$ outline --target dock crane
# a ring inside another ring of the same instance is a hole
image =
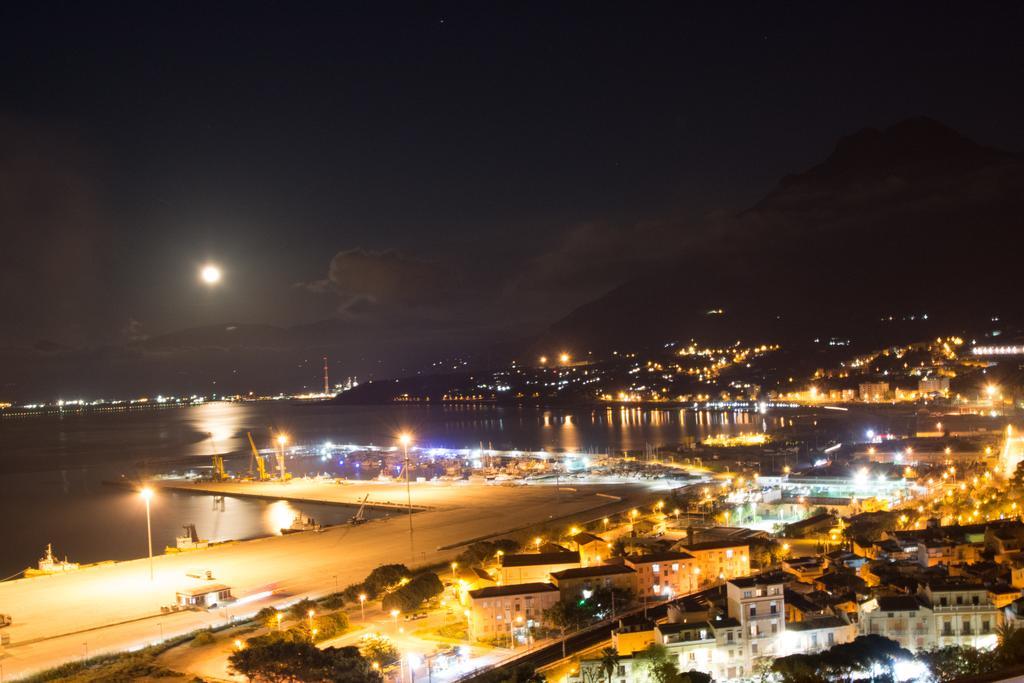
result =
[[[248,438],[256,465],[257,471],[257,481],[266,481],[270,478],[266,470],[266,464],[264,459],[255,445],[251,432],[247,432]]]
[[[209,436],[213,450],[212,458],[213,466],[213,478],[217,481],[223,481],[228,478],[224,464],[224,457],[218,453],[212,432]]]

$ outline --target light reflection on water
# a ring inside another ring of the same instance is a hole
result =
[[[229,470],[245,471],[249,463],[248,431],[261,449],[270,447],[271,430],[285,431],[298,443],[319,444],[324,442],[393,445],[400,430],[411,429],[419,446],[458,447],[491,446],[504,449],[641,450],[647,445],[662,446],[721,433],[749,432],[778,427],[780,418],[742,413],[695,413],[673,408],[606,407],[569,410],[482,406],[293,406],[279,401],[241,404],[211,403],[191,408],[112,413],[0,419],[0,520],[5,520],[5,537],[0,559],[0,579],[35,562],[48,541],[72,560],[82,562],[143,556],[146,551],[145,514],[136,493],[103,485],[102,481],[179,469],[207,468],[212,452],[230,453]],[[279,533],[300,513],[327,524],[342,522],[353,514],[353,509],[227,498],[215,507],[212,497],[162,493],[153,502],[154,548],[172,545],[183,524],[195,523],[200,536],[212,541],[251,538]],[[308,470],[328,469],[316,459]],[[379,470],[369,466],[363,476],[375,477]]]

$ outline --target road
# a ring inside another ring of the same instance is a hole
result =
[[[588,518],[638,504],[669,485],[663,482],[585,484],[573,481],[572,490],[563,487],[557,495],[551,485],[507,486],[482,484],[429,482],[412,484],[413,504],[430,509],[413,515],[414,532],[411,545],[407,515],[401,514],[355,527],[348,526],[224,545],[187,553],[154,557],[152,582],[148,560],[142,559],[83,569],[63,575],[40,577],[0,583],[0,612],[12,615],[15,623],[3,631],[12,639],[1,655],[6,677],[15,677],[88,655],[141,647],[164,638],[245,617],[264,606],[307,596],[321,596],[359,580],[379,564],[395,562],[417,565],[446,561],[458,553],[458,545],[565,517]],[[161,614],[160,607],[174,603],[176,590],[200,582],[185,576],[191,569],[211,569],[217,583],[229,585],[242,603],[208,611]],[[371,490],[371,499],[396,500],[405,485],[387,484],[342,485],[295,481],[284,484],[248,484],[247,491],[324,501],[329,491],[357,500]],[[235,484],[215,485],[228,495]]]

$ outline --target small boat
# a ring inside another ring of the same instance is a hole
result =
[[[210,545],[208,540],[199,538],[194,524],[187,524],[182,527],[186,533],[175,538],[175,547],[165,546],[165,553],[177,553],[206,548]]]
[[[368,521],[365,517],[364,512],[369,495],[368,492],[362,501],[360,506],[354,516],[350,519],[348,523],[353,526],[364,524]]]
[[[307,531],[320,531],[322,527],[313,518],[309,517],[303,518],[301,514],[297,515],[289,527],[280,529],[282,534],[289,534]]]
[[[80,568],[80,564],[70,562],[66,559],[60,560],[54,556],[52,549],[52,544],[48,544],[44,555],[39,561],[36,568],[29,568],[24,571],[25,576],[35,576],[42,575],[57,574],[76,570]]]

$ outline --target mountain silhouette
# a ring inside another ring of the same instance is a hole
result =
[[[834,337],[866,346],[928,337],[935,331],[983,328],[992,318],[1020,320],[1019,244],[1024,226],[1024,161],[1017,155],[980,145],[936,121],[917,117],[880,130],[870,128],[841,139],[826,160],[802,173],[786,177],[766,197],[690,248],[682,258],[659,271],[628,282],[554,323],[537,344],[536,349],[567,348],[596,351],[694,339],[711,343],[776,341],[801,344]]]

